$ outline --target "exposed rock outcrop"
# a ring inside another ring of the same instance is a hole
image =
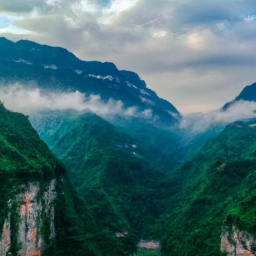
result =
[[[139,244],[138,242],[138,247],[139,249],[154,250],[159,250],[160,248],[160,243],[158,241],[154,241],[140,240]]]
[[[21,193],[17,195],[15,199],[8,201],[9,207],[16,201],[18,204],[19,231],[15,235],[19,243],[19,250],[18,255],[23,256],[40,256],[47,241],[45,241],[55,237],[54,224],[54,205],[53,203],[56,196],[55,189],[55,180],[53,180],[46,186],[39,185],[39,182],[31,183],[21,186]],[[11,212],[3,225],[2,236],[0,243],[0,256],[7,256],[11,246]]]
[[[221,237],[221,251],[228,254],[226,255],[229,256],[255,256],[256,254],[256,240],[254,236],[244,231],[239,230],[235,225],[227,226],[227,225],[223,227]]]

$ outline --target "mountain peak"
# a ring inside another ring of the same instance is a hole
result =
[[[47,93],[59,91],[66,92],[73,92],[78,91],[86,95],[99,95],[102,100],[106,103],[110,100],[122,102],[124,108],[134,107],[139,111],[143,111],[147,110],[152,112],[152,119],[157,119],[163,121],[169,125],[175,121],[180,115],[176,108],[169,102],[158,97],[156,93],[147,87],[145,81],[141,80],[138,74],[131,71],[122,70],[118,70],[114,64],[109,62],[89,61],[84,61],[77,58],[74,54],[63,48],[43,45],[26,40],[20,40],[15,43],[4,38],[0,39],[0,78],[7,84],[12,83],[26,84],[31,80],[41,90]]]
[[[253,84],[246,86],[242,91],[235,99],[236,101],[239,100],[252,101],[256,101],[256,83],[253,83]]]
[[[240,100],[247,101],[252,101],[256,102],[256,82],[250,85],[247,85],[235,99],[225,104],[222,108],[224,110],[226,110],[236,102]]]

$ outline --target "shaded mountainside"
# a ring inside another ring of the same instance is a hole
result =
[[[78,91],[87,94],[100,95],[101,99],[106,102],[111,99],[124,102],[124,107],[136,107],[138,111],[152,110],[153,115],[150,121],[137,116],[107,115],[102,118],[88,110],[42,111],[28,117],[8,111],[0,105],[0,151],[2,156],[0,160],[0,226],[4,227],[0,245],[0,254],[6,255],[8,250],[13,253],[27,251],[26,247],[20,245],[29,237],[29,245],[34,254],[43,251],[46,256],[69,255],[126,256],[135,253],[140,239],[161,240],[162,255],[205,256],[223,255],[224,251],[230,256],[236,255],[238,246],[247,253],[255,253],[254,241],[250,242],[256,233],[255,203],[256,185],[254,181],[256,172],[256,119],[251,119],[224,127],[223,123],[217,123],[197,133],[193,133],[192,124],[182,130],[179,126],[180,114],[170,103],[160,98],[133,72],[118,70],[113,63],[89,62],[81,61],[65,49],[58,47],[51,47],[24,40],[15,43],[0,37],[0,74],[1,88],[18,82],[28,89],[40,88],[42,94]],[[245,88],[235,100],[226,104],[222,110],[229,108],[233,103],[240,100],[255,101],[256,83]],[[28,118],[31,122],[45,143],[40,140],[36,132],[31,127]],[[61,162],[52,154],[54,153],[63,161],[67,169],[67,173]],[[243,238],[240,242],[235,239],[240,233]],[[27,219],[33,220],[31,225],[27,225]],[[35,244],[37,240],[43,241]]]
[[[22,40],[15,43],[4,38],[0,38],[0,78],[3,84],[7,85],[13,83],[17,83],[26,84],[26,88],[37,86],[46,93],[56,91],[72,92],[77,90],[88,95],[92,94],[101,96],[104,101],[111,99],[123,101],[125,107],[135,106],[139,110],[152,109],[153,115],[160,118],[161,122],[170,124],[175,122],[181,116],[173,105],[157,96],[155,92],[147,88],[145,83],[136,73],[128,71],[119,71],[113,63],[103,63],[95,61],[88,62],[80,60],[65,49],[58,47],[53,47],[42,45],[26,40]]]
[[[130,235],[125,238],[119,239],[114,236],[115,230],[107,227],[103,229],[98,227],[97,222],[98,218],[93,215],[92,210],[77,194],[73,189],[66,175],[66,171],[62,164],[50,151],[44,142],[42,142],[28,120],[24,115],[8,111],[1,104],[0,109],[0,149],[1,153],[0,164],[0,203],[1,207],[0,220],[0,226],[3,227],[3,234],[0,243],[0,247],[1,255],[7,255],[9,251],[13,255],[40,255],[43,251],[43,255],[120,255],[124,255],[136,250],[136,238]]]
[[[250,121],[241,123],[241,127],[234,127],[229,125],[215,138],[210,141],[194,156],[179,168],[166,182],[174,186],[167,186],[168,195],[172,194],[172,201],[169,206],[167,213],[163,215],[162,222],[159,222],[159,227],[166,227],[160,231],[164,234],[162,245],[162,249],[165,255],[179,255],[182,251],[182,255],[196,255],[200,256],[213,255],[222,255],[220,251],[220,236],[223,223],[227,218],[231,221],[243,230],[255,233],[255,224],[252,212],[246,203],[256,192],[256,184],[254,180],[256,173],[256,130],[248,125],[256,122],[254,119]]]
[[[40,251],[42,246],[31,245],[31,248],[24,248],[28,238],[29,234],[28,230],[22,228],[22,225],[29,225],[28,220],[23,221],[22,207],[26,207],[25,216],[29,215],[29,211],[33,209],[38,217],[34,219],[39,224],[30,223],[35,230],[39,230],[37,238],[43,237],[44,244],[47,244],[53,232],[50,230],[51,216],[47,210],[39,212],[33,208],[37,208],[41,205],[51,211],[42,201],[47,201],[43,194],[48,188],[50,183],[57,180],[57,176],[63,175],[65,171],[62,165],[47,148],[46,144],[42,142],[36,132],[31,126],[27,117],[20,114],[9,112],[1,104],[0,109],[0,150],[1,154],[0,163],[0,203],[1,207],[0,220],[1,232],[4,225],[1,247],[1,255],[5,255],[9,252],[16,256],[17,251],[23,250],[19,255],[24,255],[35,246],[33,252]],[[33,207],[36,203],[31,204],[31,192],[29,186],[38,182],[41,184],[39,190],[36,194],[41,193],[37,207]],[[50,225],[45,226],[41,214]],[[25,239],[23,242],[23,235]]]
[[[226,110],[236,102],[240,100],[247,101],[251,101],[256,102],[256,83],[253,83],[253,84],[246,86],[241,92],[233,101],[226,103],[223,107],[224,110]]]
[[[251,84],[253,85],[249,85],[245,87],[242,91],[235,99],[236,101],[240,100],[251,101],[256,101],[256,83]]]
[[[175,150],[175,140],[172,133],[161,131],[152,126],[139,124],[134,127],[134,119],[130,120],[134,129],[128,134],[129,126],[125,126],[127,130],[114,126],[93,113],[87,111],[79,112],[71,110],[65,113],[48,112],[44,115],[32,118],[33,125],[55,154],[62,159],[66,166],[72,183],[80,195],[93,210],[94,214],[98,219],[98,227],[111,227],[117,231],[124,230],[141,238],[157,238],[152,229],[156,220],[164,211],[166,206],[164,197],[169,198],[160,187],[162,180],[166,180],[172,160],[172,155]],[[174,161],[173,165],[179,164]]]

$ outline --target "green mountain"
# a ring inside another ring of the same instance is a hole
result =
[[[63,48],[47,46],[24,40],[15,43],[0,37],[0,70],[1,88],[7,88],[14,83],[21,83],[26,89],[39,88],[42,95],[74,92],[78,91],[87,95],[99,95],[103,102],[107,103],[112,100],[123,104],[125,110],[131,107],[140,113],[144,111],[153,115],[148,119],[141,116],[120,114],[99,116],[89,110],[46,110],[33,114],[28,118],[46,145],[39,138],[36,132],[31,127],[27,116],[7,111],[2,105],[0,109],[0,133],[2,158],[0,159],[1,177],[0,183],[1,223],[3,230],[2,246],[0,246],[0,255],[7,255],[8,251],[25,255],[26,248],[19,245],[27,243],[26,236],[34,237],[36,231],[44,243],[36,244],[37,239],[29,245],[36,253],[44,251],[44,255],[105,255],[109,256],[130,255],[137,252],[137,245],[140,239],[150,239],[161,240],[162,255],[171,255],[196,256],[239,255],[238,248],[247,253],[256,253],[254,238],[256,234],[255,216],[255,200],[256,188],[254,180],[256,168],[256,119],[245,120],[224,126],[223,122],[216,122],[209,126],[200,127],[200,120],[209,120],[200,115],[189,125],[182,129],[180,125],[181,115],[170,103],[160,98],[146,86],[136,73],[118,70],[113,63],[88,62],[80,60]],[[255,84],[245,88],[235,100],[226,104],[220,112],[224,113],[232,104],[240,100],[254,101]],[[33,209],[33,223],[27,224],[29,209]],[[67,172],[60,161],[49,151],[48,146],[66,166]],[[23,228],[23,236],[19,236],[21,227],[32,227],[27,231]],[[198,130],[194,132],[194,126],[199,126]]]
[[[43,253],[43,255],[123,255],[128,254],[136,250],[136,239],[129,234],[127,237],[118,239],[114,234],[116,230],[101,226],[96,222],[100,219],[95,216],[90,204],[79,197],[73,188],[66,175],[66,171],[63,165],[51,152],[32,127],[26,116],[6,110],[2,104],[0,106],[0,149],[1,153],[0,164],[0,203],[1,207],[0,220],[0,226],[3,227],[0,248],[1,255],[39,255]]]
[[[164,255],[178,255],[182,252],[183,256],[190,255],[222,255],[220,251],[220,238],[222,227],[226,219],[245,231],[255,233],[255,212],[254,201],[256,190],[255,182],[253,181],[256,174],[256,161],[255,157],[256,143],[256,132],[253,125],[256,120],[240,122],[239,127],[229,125],[217,136],[213,139],[207,142],[204,147],[171,175],[166,182],[175,184],[168,188],[170,194],[172,194],[172,201],[169,206],[169,210],[164,214],[158,225],[165,229],[160,229],[163,234],[162,248]]]
[[[168,131],[160,130],[148,124],[143,125],[138,122],[136,127],[134,121],[130,120],[133,125],[132,132],[128,133],[129,126],[125,125],[126,129],[115,126],[89,111],[79,112],[71,110],[65,113],[48,112],[34,118],[32,122],[42,138],[52,150],[66,165],[71,182],[85,202],[90,206],[97,219],[98,226],[111,228],[115,232],[126,231],[130,234],[134,234],[138,238],[156,238],[154,231],[154,224],[158,218],[164,211],[166,207],[164,198],[168,199],[161,186],[162,181],[166,179],[171,170],[170,165],[177,166],[179,161],[172,160],[176,150],[174,135]]]

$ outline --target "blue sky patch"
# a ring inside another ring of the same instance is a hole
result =
[[[11,23],[11,20],[9,18],[2,16],[0,16],[0,29],[3,29],[9,27]]]

